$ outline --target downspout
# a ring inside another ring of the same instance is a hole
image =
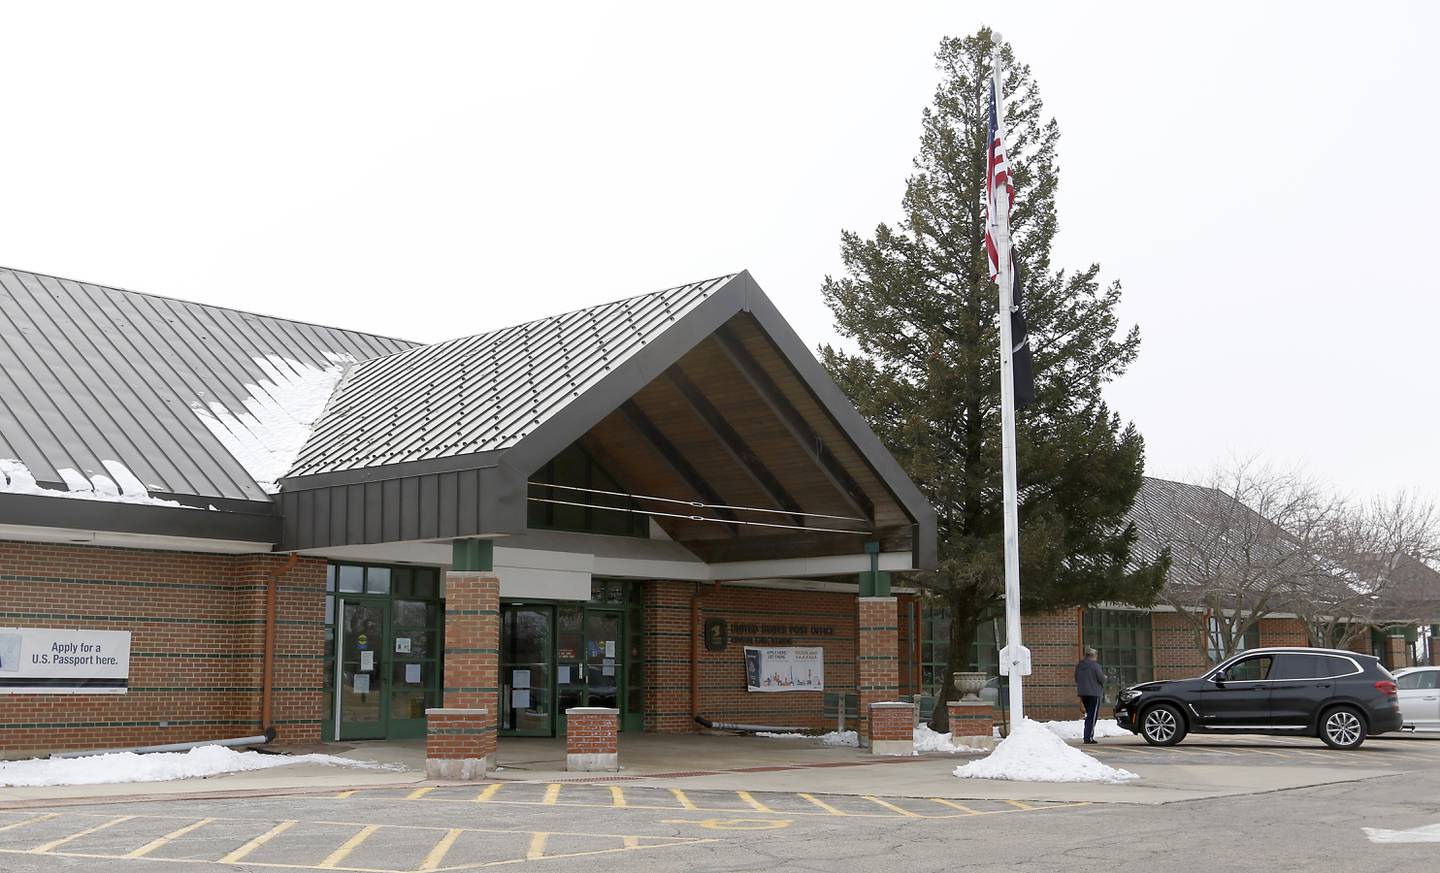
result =
[[[263,652],[262,685],[260,727],[269,733],[272,726],[274,659],[276,640],[278,591],[279,577],[286,575],[298,564],[299,554],[292,552],[279,570],[267,573],[265,631]]]
[[[692,594],[690,606],[690,630],[691,646],[690,669],[690,712],[692,723],[703,723],[700,712],[700,670],[702,630],[700,624],[700,598],[703,592],[703,583],[697,583]],[[714,584],[716,589],[720,588],[717,580]]]

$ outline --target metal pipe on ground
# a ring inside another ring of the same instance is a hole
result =
[[[801,727],[793,726],[758,725],[720,722],[714,722],[704,717],[696,715],[694,720],[704,727],[717,730],[726,730],[753,733],[797,733],[803,731]]]
[[[75,758],[126,752],[141,754],[188,751],[201,746],[213,745],[227,747],[235,747],[264,745],[274,741],[277,735],[273,727],[269,727],[264,734],[230,739],[206,740],[147,746],[73,751],[68,751],[51,753],[48,757],[54,759]]]

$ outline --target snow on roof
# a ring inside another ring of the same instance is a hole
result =
[[[0,458],[0,493],[67,498],[119,503],[188,508],[176,501],[152,497],[138,479],[120,462],[108,459],[102,462],[111,475],[95,474],[87,478],[75,470],[67,468],[59,471],[70,489],[65,491],[47,488],[38,484],[28,467],[16,459]]]

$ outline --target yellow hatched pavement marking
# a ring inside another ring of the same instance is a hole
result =
[[[29,850],[30,854],[41,854],[50,852],[59,847],[80,838],[135,818],[132,814],[118,817],[62,838],[45,843]]]
[[[549,834],[545,832],[533,832],[526,854],[526,860],[534,860],[544,858],[544,851],[547,839]]]
[[[498,782],[487,786],[479,793],[475,799],[476,802],[486,802],[491,800],[500,790],[504,784]]]
[[[944,798],[928,798],[933,802],[956,809],[971,815],[981,815],[982,813],[969,807]]]
[[[736,791],[737,797],[758,811],[768,813],[774,813],[775,811],[755,798],[747,791]]]
[[[433,871],[439,868],[449,850],[464,831],[462,828],[452,828],[444,835],[428,854],[417,869],[419,871]]]
[[[254,838],[242,846],[220,859],[215,863],[226,864],[236,863],[267,842],[297,824],[297,820],[287,820],[280,822],[268,831]]]
[[[367,825],[359,831],[316,866],[323,869],[332,869],[339,865],[351,852],[382,826],[379,825]]]
[[[59,812],[40,815],[2,826],[0,826],[0,832],[6,831],[24,826],[25,825],[55,818],[59,816]]]
[[[689,810],[698,810],[698,808],[681,789],[675,788],[670,788],[671,793],[684,809]]]
[[[909,817],[924,817],[919,814],[895,805],[873,795],[864,795],[863,798],[882,807],[889,809],[901,815]]]
[[[153,851],[215,820],[214,818],[205,818],[187,825],[158,838],[143,846],[125,855],[124,858],[141,858]]]
[[[839,816],[847,816],[849,814],[817,798],[811,794],[801,792],[796,795],[813,804],[832,815]]]
[[[427,786],[418,788],[408,794],[405,799],[408,800],[417,800],[422,798],[426,795],[435,790],[435,786]]]
[[[1039,808],[1035,806],[1018,800],[1004,800],[1003,802],[1021,810],[1029,811]]]
[[[620,786],[609,786],[612,802],[612,806],[618,808],[623,808],[627,806],[627,802],[622,789]]]
[[[553,783],[548,785],[542,801],[543,805],[555,805],[559,798],[562,785],[558,783]]]

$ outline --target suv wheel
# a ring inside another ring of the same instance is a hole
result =
[[[1366,734],[1365,722],[1359,712],[1350,707],[1337,707],[1326,712],[1322,717],[1320,728],[1320,738],[1331,748],[1345,750],[1359,748],[1364,741]]]
[[[1183,717],[1179,710],[1170,704],[1159,704],[1144,711],[1141,717],[1141,733],[1148,744],[1156,746],[1171,746],[1181,741],[1187,732]]]

